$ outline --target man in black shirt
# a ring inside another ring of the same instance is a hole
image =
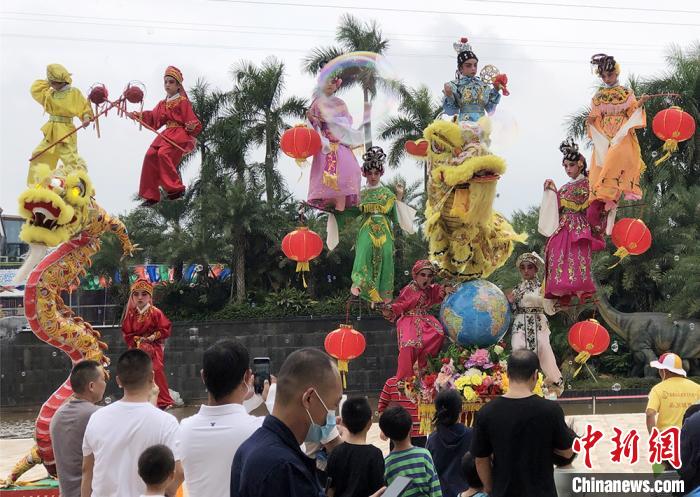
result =
[[[509,389],[507,393],[491,401],[477,413],[471,451],[475,458],[478,473],[484,485],[484,492],[491,497],[557,497],[553,474],[553,457],[555,453],[565,458],[573,458],[572,446],[574,438],[566,425],[563,412],[559,405],[532,393],[538,378],[539,361],[536,354],[526,349],[513,351],[508,360],[507,372],[509,380]]]

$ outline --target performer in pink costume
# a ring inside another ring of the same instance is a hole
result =
[[[364,144],[364,136],[362,130],[352,129],[352,118],[344,101],[333,94],[341,87],[342,80],[338,77],[329,79],[322,88],[317,88],[314,94],[314,99],[307,114],[310,124],[321,134],[322,148],[313,158],[307,200],[310,205],[324,210],[331,208],[340,211],[358,204],[361,184],[361,169],[352,149]]]
[[[566,173],[571,180],[558,190],[551,179],[545,180],[543,201],[540,208],[539,225],[539,233],[549,237],[545,250],[546,267],[545,272],[545,297],[549,299],[557,299],[561,305],[568,305],[572,296],[577,296],[581,302],[595,292],[591,271],[591,253],[605,248],[603,237],[603,218],[599,224],[592,225],[587,215],[589,204],[589,182],[587,177],[586,160],[578,150],[577,144],[570,140],[562,143],[560,149],[564,156],[562,163]]]
[[[418,368],[426,367],[428,356],[435,356],[440,351],[445,337],[443,327],[437,319],[428,313],[431,307],[442,302],[446,295],[454,291],[452,287],[433,283],[436,268],[429,260],[418,260],[414,265],[412,271],[413,281],[403,288],[398,298],[386,306],[383,312],[384,316],[391,321],[397,320],[397,335],[399,348],[398,365],[396,378],[400,380],[414,375],[414,363],[418,362]]]

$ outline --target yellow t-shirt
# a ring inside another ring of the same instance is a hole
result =
[[[683,415],[689,406],[700,400],[700,385],[684,377],[671,377],[654,386],[650,391],[647,409],[654,409],[658,414],[656,426],[661,432],[668,427],[675,426],[681,428]]]

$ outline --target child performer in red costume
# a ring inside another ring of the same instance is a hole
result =
[[[180,70],[173,66],[169,66],[164,73],[164,86],[166,93],[166,99],[159,102],[157,106],[151,111],[132,113],[132,117],[142,120],[145,124],[156,130],[165,125],[166,129],[152,143],[146,154],[143,164],[139,190],[139,196],[144,199],[143,206],[152,206],[160,201],[159,187],[162,186],[170,200],[176,200],[184,194],[185,189],[178,171],[178,166],[184,154],[193,150],[196,143],[195,137],[201,132],[202,127],[182,86],[183,76]],[[184,152],[174,146],[171,142],[177,144]]]
[[[160,309],[152,305],[153,285],[145,279],[140,278],[131,285],[131,294],[121,322],[122,330],[125,341],[129,349],[138,348],[147,352],[153,361],[154,379],[159,389],[157,403],[158,407],[165,410],[173,406],[174,402],[170,395],[167,381],[164,370],[164,351],[165,341],[171,334],[171,322]]]
[[[384,317],[392,321],[397,319],[397,335],[399,348],[398,365],[396,377],[399,380],[415,375],[413,365],[417,360],[420,370],[427,365],[427,356],[434,356],[440,351],[445,337],[443,327],[437,319],[428,313],[431,307],[442,302],[446,295],[453,291],[453,287],[433,283],[436,268],[429,260],[418,260],[414,265],[412,271],[413,281],[403,288],[399,296],[383,310]]]

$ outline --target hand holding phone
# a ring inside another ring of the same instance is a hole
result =
[[[254,388],[254,392],[257,394],[262,394],[264,387],[264,383],[267,379],[269,383],[271,378],[270,365],[270,357],[257,357],[253,359]]]

